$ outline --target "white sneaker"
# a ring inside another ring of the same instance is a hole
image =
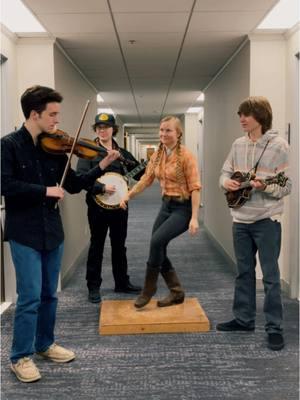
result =
[[[65,348],[54,343],[45,351],[43,352],[37,352],[37,354],[43,357],[59,363],[66,363],[71,361],[76,358],[75,357],[75,353],[73,351],[66,349]]]
[[[28,357],[25,357],[18,360],[17,363],[11,363],[11,369],[15,374],[18,379],[23,382],[33,382],[38,380],[42,378],[39,371],[32,359]]]

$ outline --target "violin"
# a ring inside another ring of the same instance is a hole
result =
[[[59,155],[62,154],[69,153],[71,150],[74,142],[74,138],[69,135],[65,132],[59,129],[57,129],[54,133],[50,133],[44,132],[39,135],[39,139],[42,149],[46,152]],[[94,141],[89,139],[84,138],[78,140],[75,145],[74,153],[79,157],[89,160],[92,160],[97,157],[99,153],[107,155],[107,150],[102,147],[96,145]],[[133,161],[125,159],[120,153],[119,159],[126,165],[136,165]]]
[[[73,147],[74,138],[70,136],[65,132],[59,129],[58,129],[53,133],[48,133],[44,132],[39,135],[40,144],[43,150],[46,152],[59,155],[62,154],[69,153]],[[79,139],[76,144],[74,152],[78,157],[87,159],[91,160],[97,157],[99,153],[108,153],[105,149],[95,145],[93,141],[89,139]]]

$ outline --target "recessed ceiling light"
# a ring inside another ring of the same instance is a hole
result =
[[[34,16],[26,7],[20,0],[1,0],[1,6],[0,19],[1,23],[7,27],[11,32],[19,33],[28,32],[46,32],[42,25],[38,21]]]
[[[111,108],[98,108],[97,111],[98,114],[103,113],[109,114],[113,114],[115,117],[115,114]]]
[[[279,29],[289,29],[293,27],[296,23],[300,21],[300,9],[299,0],[280,0],[275,6],[268,14],[265,18],[257,28],[258,29],[274,29],[272,30]]]
[[[201,92],[197,99],[197,101],[202,101],[202,103],[205,99],[205,94],[202,92]]]
[[[191,107],[185,112],[188,113],[198,113],[203,110],[203,107]]]

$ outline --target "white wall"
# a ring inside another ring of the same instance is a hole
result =
[[[262,95],[268,98],[272,107],[273,115],[273,129],[277,130],[280,136],[285,136],[285,98],[286,84],[285,41],[283,36],[279,34],[262,34],[258,33],[250,36],[251,55],[250,60],[250,96],[258,96]],[[283,242],[279,262],[281,266],[281,277],[286,281],[285,260],[285,254],[288,250],[288,242],[286,236],[286,228],[287,208],[285,203],[285,209],[282,223],[283,231]],[[256,273],[257,279],[262,279],[262,273],[258,259],[258,265]],[[289,200],[285,199],[285,202]]]
[[[5,70],[0,72],[5,73],[6,92],[5,115],[5,121],[2,125],[3,134],[7,134],[24,121],[20,105],[20,97],[24,90],[32,85],[37,84],[53,87],[62,93],[64,100],[62,104],[61,123],[60,127],[73,136],[78,127],[81,115],[87,99],[91,100],[88,114],[83,126],[81,136],[93,137],[91,126],[96,113],[96,91],[90,87],[75,68],[54,45],[53,39],[44,38],[25,38],[19,39],[14,35],[4,30],[1,34],[2,47],[1,52],[9,59],[4,65]],[[67,272],[67,268],[73,264],[87,244],[89,237],[86,216],[86,208],[83,194],[72,196],[67,195],[60,205],[64,224],[66,240],[62,269],[62,278]],[[7,243],[4,247],[5,263],[6,301],[12,301],[16,299],[14,272]],[[76,164],[76,156],[72,164]]]
[[[95,136],[92,126],[97,112],[96,89],[90,85],[80,72],[65,55],[59,46],[54,45],[54,67],[55,87],[64,97],[62,108],[60,128],[68,133],[69,135],[74,137],[77,131],[86,102],[90,99],[90,104],[80,134],[80,138],[86,138],[93,139]],[[87,207],[85,201],[85,190],[79,194],[73,195],[66,194],[65,198],[61,205],[62,216],[65,234],[65,243],[61,274],[63,281],[68,272],[88,243],[90,236],[87,218]],[[123,127],[119,125],[119,131],[115,139],[122,148],[124,145],[124,136]],[[72,160],[72,167],[76,170],[78,159],[75,155]],[[117,119],[116,123],[121,123]]]
[[[250,46],[248,42],[232,61],[205,92],[204,117],[203,140],[203,185],[204,187],[202,201],[204,205],[204,223],[207,230],[214,238],[227,255],[232,259],[234,258],[231,229],[232,221],[229,210],[226,204],[225,197],[219,187],[219,178],[221,169],[233,141],[241,135],[237,110],[240,103],[249,95],[250,73]]]
[[[280,135],[284,137],[285,129],[285,106],[286,74],[285,41],[282,35],[258,34],[250,36],[250,96],[257,96],[262,95],[268,98],[272,107],[273,113],[273,128],[279,131]]]
[[[77,131],[87,100],[90,100],[90,105],[80,133],[80,138],[94,138],[94,134],[91,127],[97,112],[96,92],[82,77],[78,71],[64,55],[56,45],[54,48],[54,70],[55,88],[63,95],[64,99],[62,103],[60,128],[70,135],[74,137]],[[68,270],[74,263],[80,254],[87,245],[90,237],[87,219],[87,209],[85,201],[85,193],[84,191],[79,194],[73,195],[66,194],[64,199],[60,206],[63,220],[65,235],[65,245],[62,266],[62,280],[66,275]],[[78,157],[73,155],[72,162],[73,168],[76,168]]]
[[[2,46],[1,51],[8,59],[3,66],[5,70],[1,71],[4,76],[5,88],[5,116],[2,135],[7,134],[23,123],[24,119],[20,105],[20,97],[26,88],[35,84],[53,86],[54,81],[53,76],[53,41],[46,38],[38,39],[34,38],[28,39],[19,39],[3,27],[1,35]],[[5,278],[5,292],[7,301],[14,301],[16,297],[14,272],[9,249],[8,244],[4,243],[4,250]]]
[[[198,159],[199,139],[200,125],[199,121],[198,114],[190,113],[184,115],[184,139],[183,144],[193,153],[196,158],[198,164]]]
[[[1,65],[1,134],[4,135],[14,130],[18,122],[18,108],[19,100],[17,94],[18,90],[17,71],[17,36],[9,32],[3,25],[0,32],[1,52],[8,59],[5,63]]]
[[[130,140],[130,146],[128,150],[132,153],[135,158],[139,157],[138,156],[138,152],[136,150],[136,139],[134,134],[132,134],[129,136]]]
[[[17,44],[17,72],[18,90],[17,94],[20,104],[20,98],[23,92],[29,87],[37,84],[50,87],[54,87],[54,73],[53,50],[53,40],[48,38],[19,38]],[[17,110],[19,111],[18,118],[19,125],[24,122],[24,117],[20,105]]]
[[[300,219],[299,208],[299,182],[300,178],[299,163],[300,146],[299,133],[299,111],[300,105],[299,101],[300,85],[300,61],[295,56],[300,50],[300,23],[286,35],[286,53],[285,57],[286,63],[286,97],[285,95],[286,128],[290,123],[290,171],[293,184],[292,192],[289,198],[289,212],[287,216],[289,223],[289,252],[285,253],[286,263],[286,278],[289,284],[291,297],[300,297],[299,280],[299,267],[300,253],[299,230]]]
[[[299,146],[299,62],[295,56],[299,49],[299,25],[285,36],[276,34],[259,34],[251,35],[250,41],[217,78],[211,84],[206,91],[204,127],[204,223],[209,232],[229,257],[234,260],[234,255],[232,246],[231,219],[223,197],[218,187],[218,181],[220,169],[234,139],[241,135],[236,110],[241,101],[249,95],[263,95],[269,99],[273,110],[273,128],[278,130],[280,135],[286,138],[287,125],[291,123],[291,175],[293,182],[293,190],[291,196],[285,199],[285,211],[282,224],[283,230],[282,250],[280,260],[281,277],[283,281],[283,288],[293,297],[299,297]],[[261,270],[257,267],[257,278],[261,278]]]
[[[1,65],[1,137],[13,131],[18,123],[18,103],[19,101],[17,95],[18,88],[17,73],[17,37],[2,26],[0,34],[1,46],[1,53],[8,59],[5,63]],[[4,269],[5,291],[5,299],[9,302],[15,301],[16,297],[16,289],[15,276],[13,264],[11,258],[9,246],[7,242],[4,242],[3,247]],[[1,223],[4,224],[5,214],[4,210],[1,214]]]
[[[290,197],[285,198],[285,208],[282,221],[282,246],[280,258],[280,263],[281,277],[285,288],[291,295],[291,282],[298,282],[297,273],[299,261],[296,241],[299,240],[299,225],[294,222],[299,219],[299,174],[296,173],[299,154],[299,127],[297,127],[297,115],[299,115],[299,104],[297,101],[297,79],[298,75],[297,66],[298,61],[295,56],[299,43],[298,38],[299,28],[293,34],[285,36],[276,34],[257,34],[251,36],[251,64],[250,95],[263,95],[267,97],[272,105],[273,115],[273,128],[278,130],[280,136],[287,138],[288,123],[292,125],[291,138],[293,141],[291,148],[290,160],[291,166],[291,175],[293,182],[293,192]],[[298,295],[293,289],[293,298]],[[262,276],[261,271],[258,277]]]

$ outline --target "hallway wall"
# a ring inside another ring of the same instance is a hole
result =
[[[270,40],[247,42],[241,50],[210,84],[205,91],[206,96],[203,135],[203,193],[204,208],[201,212],[207,231],[215,240],[218,245],[230,259],[234,261],[231,232],[231,218],[224,196],[218,186],[220,170],[232,143],[241,133],[236,110],[241,101],[250,94],[263,94],[270,98],[274,111],[274,127],[279,127],[281,134],[285,135],[287,123],[291,123],[291,166],[293,182],[293,191],[287,203],[284,228],[285,240],[281,270],[288,289],[293,297],[299,297],[299,221],[295,221],[295,215],[299,217],[299,100],[298,96],[299,80],[296,79],[299,63],[295,61],[295,55],[299,48],[299,26],[283,38],[277,36],[278,42],[270,44]],[[88,137],[91,133],[91,126],[97,108],[95,91],[80,74],[49,38],[38,38],[20,39],[4,30],[1,34],[2,51],[9,59],[1,68],[1,73],[5,72],[5,119],[1,126],[3,134],[7,134],[23,121],[19,101],[20,95],[25,88],[36,83],[52,86],[63,93],[61,128],[74,135],[86,100],[90,98],[91,104],[82,131],[82,136]],[[83,193],[70,198],[68,194],[61,206],[66,234],[66,248],[63,261],[62,278],[66,276],[69,268],[78,257],[88,242],[89,238],[84,197]],[[12,268],[8,247],[5,246],[6,262],[9,272],[6,280],[9,285],[8,300],[15,299],[15,292]],[[255,76],[254,72],[258,64],[260,68]],[[24,63],[23,59],[28,59],[31,63]],[[76,165],[76,156],[72,165]],[[270,72],[275,63],[276,68]]]
[[[64,97],[61,110],[61,121],[59,127],[74,137],[77,131],[87,99],[91,101],[79,137],[93,139],[94,135],[91,126],[93,123],[97,111],[96,94],[95,90],[85,81],[76,69],[64,55],[57,46],[54,46],[54,71],[55,87]],[[61,273],[62,283],[69,270],[86,246],[89,240],[89,229],[87,219],[87,209],[85,201],[85,190],[79,194],[71,195],[67,194],[60,205],[64,227],[65,235],[65,246]],[[72,159],[72,166],[75,170],[78,159],[76,155]]]
[[[54,82],[53,71],[53,41],[47,38],[34,38],[18,39],[16,36],[3,27],[1,34],[1,51],[8,59],[1,67],[1,79],[4,86],[4,95],[2,99],[1,110],[5,115],[5,119],[1,123],[1,135],[5,135],[11,132],[16,128],[20,127],[24,120],[20,105],[20,96],[28,86],[39,84],[49,86],[53,86]],[[4,249],[5,301],[14,301],[16,297],[14,268],[11,258],[9,246],[5,241]]]
[[[199,152],[198,154],[199,146],[200,128],[200,124],[198,116],[198,114],[190,113],[186,113],[184,116],[184,132],[185,132],[183,144],[193,153],[198,163],[199,163]]]
[[[10,32],[3,26],[0,32],[1,52],[7,57],[7,61],[1,65],[1,135],[13,131],[17,123],[18,116],[17,79],[17,39],[16,35]]]
[[[291,176],[293,184],[293,189],[289,199],[289,241],[289,252],[286,256],[288,270],[290,290],[290,294],[292,298],[300,298],[299,276],[300,260],[300,231],[299,233],[300,221],[299,199],[300,167],[299,159],[300,149],[300,112],[300,101],[299,97],[300,93],[300,62],[299,58],[300,46],[300,22],[285,36],[286,42],[286,52],[285,56],[286,64],[286,91],[285,95],[286,119],[286,131],[289,130],[290,140],[290,154]],[[298,59],[296,56],[298,53]]]
[[[17,109],[18,105],[17,92],[17,65],[16,61],[17,57],[17,37],[4,28],[0,31],[1,49],[1,53],[7,57],[7,61],[1,65],[1,136],[14,130],[17,123]],[[5,292],[5,297],[6,301],[11,302],[16,299],[15,288],[16,284],[13,264],[11,258],[9,246],[7,242],[4,242],[3,247],[4,270]],[[1,211],[1,223],[4,224],[5,212]]]
[[[290,167],[293,184],[292,194],[285,199],[285,211],[282,222],[283,234],[282,249],[280,259],[281,277],[283,281],[283,288],[290,296],[299,298],[299,163],[299,63],[295,56],[299,49],[299,25],[286,35],[272,34],[259,34],[251,35],[247,44],[206,90],[204,129],[204,174],[205,178],[204,203],[204,222],[209,232],[228,256],[234,261],[231,230],[232,221],[224,199],[217,185],[221,167],[233,141],[242,134],[236,114],[237,107],[244,98],[250,95],[264,95],[269,99],[273,110],[273,128],[279,131],[280,135],[288,140],[289,125],[291,142],[290,153]],[[262,277],[261,270],[257,267],[257,280]]]
[[[23,123],[24,119],[20,105],[20,96],[27,87],[37,84],[53,87],[62,93],[64,100],[62,104],[61,122],[60,127],[74,137],[87,99],[92,100],[83,126],[81,135],[91,137],[91,128],[96,112],[96,91],[92,88],[88,84],[74,67],[54,44],[54,40],[47,38],[27,38],[19,39],[8,31],[2,30],[1,35],[2,52],[8,59],[1,68],[1,73],[5,87],[5,104],[1,104],[5,114],[5,120],[1,123],[2,135],[7,134]],[[65,249],[62,267],[62,280],[72,265],[86,246],[89,238],[86,214],[85,196],[83,192],[70,198],[68,194],[60,206],[65,230]],[[6,285],[5,289],[6,301],[14,301],[16,297],[14,271],[7,242],[4,246],[5,279]],[[77,156],[71,162],[76,166]],[[23,60],[31,60],[27,63]]]
[[[250,73],[250,46],[249,41],[227,67],[223,72],[211,85],[205,92],[203,140],[204,147],[203,162],[203,200],[204,208],[203,213],[205,226],[208,231],[219,244],[225,253],[232,259],[234,258],[232,243],[231,227],[232,221],[229,210],[226,204],[225,197],[219,187],[219,182],[220,170],[234,140],[241,135],[237,113],[237,108],[243,99],[249,95]]]
[[[34,85],[42,85],[50,87],[54,87],[54,69],[53,50],[54,40],[46,37],[34,37],[32,38],[19,38],[17,42],[17,76],[18,88],[17,92],[18,106],[18,126],[24,122],[24,117],[20,105],[20,97],[27,88]]]

